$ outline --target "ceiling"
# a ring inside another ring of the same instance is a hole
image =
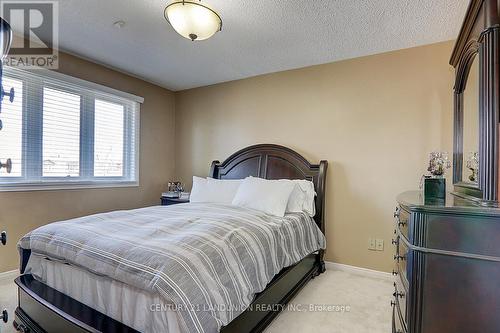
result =
[[[202,0],[219,12],[223,20],[223,31],[206,41],[192,42],[178,35],[163,18],[163,9],[170,0],[65,0],[59,2],[59,44],[61,49],[146,80],[175,91],[249,77],[261,74],[297,68],[453,39],[457,37],[469,0],[250,0]],[[112,24],[121,19],[127,23],[120,29]]]

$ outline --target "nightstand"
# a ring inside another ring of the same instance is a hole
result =
[[[161,203],[162,207],[163,205],[165,206],[177,204],[183,203],[187,203],[189,202],[189,198],[177,198],[161,197]]]

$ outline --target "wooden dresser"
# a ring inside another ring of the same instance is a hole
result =
[[[500,333],[500,137],[500,0],[471,0],[449,63],[455,68],[453,142],[453,194],[449,194],[445,200],[424,198],[421,191],[405,192],[397,197],[398,206],[394,215],[396,221],[394,242],[395,248],[395,275],[393,307],[393,333]]]
[[[395,212],[395,236],[393,242],[395,246],[395,267],[393,273],[395,275],[393,309],[393,332],[430,333],[500,333],[500,209],[483,207],[471,201],[450,194],[445,200],[425,201],[420,191],[404,192],[397,197],[398,205]]]

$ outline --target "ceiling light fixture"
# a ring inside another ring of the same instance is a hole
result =
[[[212,9],[202,4],[201,1],[189,0],[185,0],[183,1],[174,1],[165,8],[164,12],[164,16],[176,32],[184,37],[193,41],[204,40],[209,38],[222,29],[222,20],[218,13]]]
[[[8,55],[9,51],[12,41],[12,30],[8,22],[2,18],[0,16],[0,61],[2,60]]]

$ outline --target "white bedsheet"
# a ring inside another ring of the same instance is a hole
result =
[[[31,273],[39,281],[120,322],[141,332],[161,332],[176,333],[180,332],[177,315],[175,311],[165,306],[164,300],[159,296],[106,277],[97,275],[75,266],[53,259],[48,260],[46,257],[32,253],[29,260],[26,273]],[[113,302],[107,302],[110,298]]]

